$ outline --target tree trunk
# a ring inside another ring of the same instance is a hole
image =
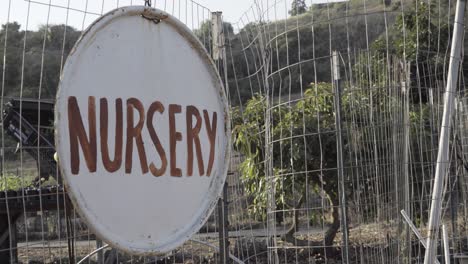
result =
[[[315,247],[313,251],[314,254],[322,254],[328,257],[334,256],[338,253],[333,246],[333,242],[340,227],[340,216],[337,198],[334,194],[329,195],[332,205],[332,223],[327,230],[325,234],[324,241],[320,242],[316,242],[307,240],[298,239],[294,237],[294,233],[297,232],[299,220],[296,211],[302,207],[303,201],[303,195],[300,199],[298,204],[294,207],[293,214],[293,222],[286,233],[282,238],[283,240],[292,244],[295,246],[304,247]],[[324,249],[320,249],[321,246],[324,246]]]
[[[340,227],[340,220],[338,203],[336,201],[332,201],[332,223],[329,227],[325,234],[324,241],[325,247],[325,254],[328,255],[332,254],[332,255],[336,253],[336,251],[333,247],[333,242]]]

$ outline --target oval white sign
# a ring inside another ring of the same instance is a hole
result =
[[[212,62],[202,46],[188,28],[165,12],[145,7],[125,7],[114,10],[100,18],[87,29],[75,46],[64,67],[56,102],[56,142],[61,172],[70,198],[91,229],[104,240],[113,246],[133,254],[146,254],[166,252],[179,246],[198,230],[208,218],[217,201],[226,178],[229,154],[230,130],[227,103],[221,81]]]

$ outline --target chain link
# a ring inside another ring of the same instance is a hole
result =
[[[145,6],[147,6],[151,7],[151,0],[144,0],[145,2]]]

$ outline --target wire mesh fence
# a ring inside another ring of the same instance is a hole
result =
[[[144,1],[29,1],[2,1],[0,20],[2,27],[0,34],[1,42],[2,73],[1,82],[2,140],[1,165],[2,173],[0,251],[0,263],[77,263],[87,255],[105,245],[88,228],[73,207],[61,183],[61,177],[54,159],[55,150],[54,141],[54,108],[55,96],[62,68],[70,51],[84,29],[102,15],[115,8],[131,5],[144,5]],[[192,240],[176,251],[154,257],[143,257],[133,256],[108,248],[97,253],[83,263],[193,263],[212,262],[218,255],[218,215],[216,211],[208,222]],[[152,6],[163,10],[176,17],[194,31],[211,54],[212,31],[211,24],[212,12],[207,8],[193,1],[153,1]],[[233,193],[239,190],[232,188]],[[240,212],[236,216],[243,216]]]
[[[425,248],[401,213],[406,213],[422,235],[426,237],[447,76],[455,1],[430,0],[426,1],[352,0],[343,2],[289,1],[253,1],[252,6],[236,21],[224,22],[221,31],[226,41],[219,43],[213,33],[212,10],[191,0],[170,1],[152,1],[152,6],[163,10],[176,17],[192,29],[210,54],[214,55],[232,110],[233,149],[227,181],[227,207],[216,210],[202,229],[191,240],[175,251],[154,257],[131,256],[110,248],[100,251],[84,263],[219,263],[218,251],[225,243],[237,263],[423,263]],[[61,71],[67,56],[83,30],[101,15],[117,7],[129,5],[143,5],[144,1],[7,0],[0,11],[1,70],[2,153],[0,188],[0,260],[15,263],[76,263],[104,244],[82,222],[63,189],[54,156],[53,105]],[[457,100],[450,138],[450,164],[444,186],[442,221],[449,233],[451,260],[458,264],[468,252],[468,235],[467,116],[464,67],[462,62],[456,96]],[[438,260],[442,261],[442,242],[439,238]],[[228,222],[219,221],[225,211],[228,215]]]
[[[425,249],[402,216],[402,209],[416,225],[425,238],[434,179],[444,93],[446,84],[455,2],[437,1],[351,1],[319,4],[302,1],[257,1],[238,23],[239,32],[230,41],[231,81],[230,98],[238,118],[233,130],[235,145],[246,158],[241,166],[242,177],[256,198],[251,205],[254,213],[261,215],[268,226],[268,263],[304,263],[316,261],[322,263],[422,263]],[[459,131],[451,132],[450,165],[443,204],[442,221],[449,229],[453,262],[466,250],[466,230],[462,184],[464,176],[459,170],[461,145],[456,143]],[[464,95],[463,75],[457,90]],[[461,120],[454,118],[454,126]]]

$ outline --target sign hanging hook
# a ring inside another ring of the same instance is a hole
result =
[[[145,6],[151,7],[151,0],[144,0],[145,2]]]

